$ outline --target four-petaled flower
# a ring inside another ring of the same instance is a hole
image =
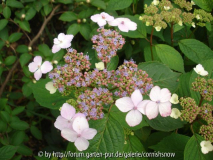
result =
[[[91,15],[91,20],[94,22],[99,23],[97,24],[101,27],[105,25],[106,25],[107,22],[114,20],[114,17],[109,15],[110,14],[108,14],[104,12],[101,12],[103,13],[93,15],[92,17]]]
[[[58,36],[58,38],[54,38],[54,44],[52,48],[52,52],[54,53],[58,52],[61,48],[64,49],[69,48],[71,46],[71,42],[74,36],[72,35],[65,35],[64,33],[60,33]]]
[[[206,154],[210,151],[213,151],[213,146],[210,141],[202,141],[200,144],[202,153],[205,154]]]
[[[72,125],[72,129],[70,128],[66,128],[62,129],[61,134],[62,137],[71,142],[76,142],[74,143],[78,150],[81,151],[86,150],[88,148],[89,144],[88,140],[93,139],[93,137],[97,134],[97,130],[95,129],[89,128],[89,126],[88,122],[85,117],[76,117],[73,121]]]
[[[198,74],[202,76],[207,76],[208,74],[209,73],[205,70],[204,69],[202,65],[200,64],[198,64],[194,69],[194,71]]]
[[[133,31],[137,29],[137,25],[136,23],[131,21],[130,19],[126,18],[117,18],[112,21],[109,22],[108,21],[109,25],[114,26],[118,26],[119,29],[124,32],[128,32],[129,30]]]
[[[53,68],[52,64],[48,61],[45,61],[42,65],[42,57],[40,56],[36,56],[35,58],[34,56],[33,62],[31,62],[28,66],[30,72],[34,73],[34,76],[36,80],[39,80],[41,78],[42,74],[45,74],[51,71]]]
[[[158,86],[154,86],[156,87],[153,87],[150,93],[150,97],[151,101],[149,99],[148,102],[146,104],[145,108],[145,112],[146,116],[150,119],[152,119],[156,118],[159,112],[162,117],[166,117],[170,115],[171,113],[171,105],[170,98],[171,100],[171,95],[170,91],[166,88],[160,89],[160,87]]]
[[[124,97],[117,100],[116,100],[115,104],[121,112],[128,112],[128,114],[126,116],[126,121],[128,124],[128,125],[132,127],[138,125],[142,120],[142,114],[144,114],[144,103],[148,102],[146,101],[148,100],[142,101],[143,97],[140,91],[140,90],[136,89],[132,94],[130,99],[130,97]]]

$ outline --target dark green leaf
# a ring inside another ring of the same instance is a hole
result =
[[[100,0],[91,0],[91,4],[94,6],[98,7],[105,10],[106,9],[106,5],[104,1]]]
[[[42,134],[40,130],[35,126],[31,126],[30,129],[31,133],[36,139],[41,140],[42,138]]]
[[[28,32],[31,32],[30,25],[28,21],[24,20],[25,21],[19,21],[19,26],[24,30]]]
[[[80,25],[77,24],[77,23],[73,23],[75,24],[70,25],[67,31],[67,35],[68,34],[76,35],[80,30]]]
[[[4,111],[0,111],[0,115],[2,120],[7,123],[10,121],[10,114],[9,116],[8,112]]]
[[[23,33],[18,33],[20,32],[16,33],[12,33],[9,37],[9,39],[8,39],[10,43],[16,42],[17,41],[22,37]]]
[[[74,20],[77,20],[77,16],[74,12],[68,11],[66,12],[64,12],[59,18],[60,20],[70,22]]]
[[[199,6],[201,8],[209,12],[211,12],[213,8],[213,1],[209,0],[193,0],[195,4]]]
[[[16,152],[18,147],[10,145],[6,145],[8,146],[1,147],[0,150],[0,156],[1,154],[0,159],[1,160],[7,160],[12,158]]]
[[[33,56],[27,53],[25,53],[21,55],[20,58],[20,63],[22,67],[30,61],[32,57]]]
[[[73,3],[73,0],[58,0],[56,1],[64,4],[69,4]]]
[[[5,65],[9,65],[8,66],[13,64],[16,60],[16,56],[9,56],[5,59],[5,63],[4,61]]]
[[[108,5],[107,9],[114,10],[119,10],[124,9],[130,6],[132,2],[132,0],[121,0],[123,1],[119,0],[110,0]]]
[[[179,80],[178,95],[181,97],[190,97],[190,90],[189,86],[190,86],[189,82],[191,75],[191,73],[189,72],[187,73],[185,73],[180,76]]]
[[[32,150],[28,147],[24,145],[20,145],[17,150],[18,153],[23,155],[28,156],[32,155]]]
[[[48,15],[52,10],[53,6],[49,4],[48,4],[44,6],[44,11],[45,15]]]
[[[1,98],[0,101],[0,110],[1,110],[5,109],[8,99],[4,98]]]
[[[109,71],[116,70],[117,66],[119,62],[119,57],[118,56],[114,56],[114,58],[113,56],[108,64],[107,62],[107,70]]]
[[[16,130],[25,130],[29,128],[29,124],[27,122],[23,121],[13,121],[10,123],[10,127]]]
[[[28,84],[30,84],[33,82],[29,82],[27,85],[26,82],[22,87],[22,91],[24,96],[27,97],[31,95],[32,93],[32,91]]]
[[[3,14],[6,19],[10,18],[11,14],[11,11],[9,7],[7,5],[3,10]]]
[[[26,13],[25,20],[29,21],[30,20],[36,15],[36,11],[32,6],[31,9],[30,7]]]
[[[7,19],[3,19],[1,20],[0,21],[0,30],[1,30],[7,25],[8,21]]]
[[[13,134],[12,138],[12,142],[11,143],[16,146],[21,144],[24,140],[25,136],[25,132],[23,131],[17,131]]]
[[[28,51],[28,47],[25,45],[20,45],[16,48],[16,52],[21,53],[27,53]]]
[[[18,114],[24,111],[25,107],[16,107],[12,112],[12,114],[13,116]]]
[[[14,8],[23,8],[24,7],[22,3],[18,1],[14,0],[7,0],[6,3],[6,5]]]
[[[91,34],[89,33],[91,33],[91,29],[90,25],[86,24],[82,24],[81,26],[80,24],[80,32],[83,37],[87,40],[89,40],[91,38]]]
[[[44,56],[47,57],[51,55],[52,55],[52,53],[49,47],[47,47],[49,46],[45,44],[41,44],[38,46],[38,50],[43,53]]]

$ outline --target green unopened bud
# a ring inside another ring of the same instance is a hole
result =
[[[56,60],[53,61],[54,64],[58,64],[58,61]]]
[[[83,22],[83,23],[87,23],[85,22],[87,21],[84,17]]]
[[[1,60],[0,62],[0,66],[2,64]]]
[[[37,82],[34,78],[33,81],[34,84],[37,83]]]
[[[141,16],[140,15],[139,20],[143,20],[143,17]]]
[[[127,141],[125,141],[124,144],[127,144]]]
[[[86,0],[87,4],[88,3],[92,2],[90,0]]]
[[[131,135],[134,136],[134,132],[131,132]]]
[[[100,10],[99,6],[97,9],[98,10]]]
[[[134,45],[135,45],[135,41],[133,40],[131,40],[131,44]]]
[[[21,18],[24,19],[26,15],[24,13],[23,15],[22,13]]]
[[[30,45],[28,48],[28,51],[32,51],[32,47]]]

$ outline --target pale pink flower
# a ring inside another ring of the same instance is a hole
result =
[[[106,25],[107,22],[114,20],[114,17],[109,15],[110,14],[108,14],[104,12],[101,12],[103,13],[93,15],[92,17],[91,15],[91,20],[94,22],[98,23],[98,24],[100,27]]]
[[[61,48],[64,49],[69,48],[71,46],[71,42],[74,36],[72,35],[65,35],[64,33],[60,33],[58,36],[58,38],[54,38],[54,44],[52,48],[52,52],[54,53],[58,52]]]
[[[162,117],[165,117],[170,116],[171,112],[171,105],[170,98],[171,100],[171,95],[170,91],[166,88],[160,89],[160,87],[158,86],[156,86],[151,89],[150,96],[151,101],[148,102],[145,107],[145,112],[146,116],[150,119],[152,119],[156,118],[159,112]]]
[[[131,97],[124,97],[117,100],[116,100],[115,104],[121,112],[128,112],[128,114],[126,116],[126,121],[128,124],[128,125],[133,127],[134,126],[139,125],[142,120],[142,114],[145,114],[144,109],[145,105],[148,101],[147,100],[143,101],[143,97],[140,91],[141,90],[136,90],[132,93]]]
[[[73,129],[68,128],[62,129],[61,134],[62,137],[71,142],[75,142],[75,145],[79,151],[82,151],[87,149],[89,145],[89,140],[93,139],[93,137],[97,134],[97,130],[95,129],[89,128],[89,126],[88,122],[85,117],[76,117],[73,121]]]
[[[61,108],[60,114],[62,115],[58,116],[54,124],[55,127],[60,130],[67,128],[72,128],[72,124],[73,120],[77,117],[85,117],[85,115],[81,113],[74,114],[76,113],[76,112],[75,108],[67,103],[64,103],[62,107]]]
[[[133,31],[137,29],[137,24],[129,19],[127,18],[117,18],[112,21],[108,22],[110,24],[108,25],[114,26],[118,26],[119,29],[124,32],[128,32],[129,30]]]
[[[41,78],[42,74],[45,74],[51,71],[53,68],[52,64],[48,61],[45,61],[42,65],[42,58],[41,56],[38,56],[34,57],[33,63],[32,61],[28,66],[30,72],[34,73],[34,76],[36,80],[39,80]]]

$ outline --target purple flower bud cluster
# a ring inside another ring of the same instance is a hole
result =
[[[117,96],[121,97],[130,96],[134,91],[134,90],[138,89],[140,90],[142,95],[146,94],[153,86],[151,78],[148,78],[148,74],[144,71],[140,70],[133,60],[127,61],[125,60],[123,65],[122,65],[116,70],[114,78],[114,82],[116,83],[112,84],[120,90],[114,92],[114,95]]]
[[[186,98],[181,97],[180,100],[180,105],[182,106],[183,110],[182,109],[180,119],[183,121],[184,120],[190,123],[192,123],[196,118],[200,111],[200,109],[197,105],[194,99],[190,97]]]
[[[110,62],[110,59],[116,55],[117,50],[121,49],[125,43],[125,39],[115,31],[114,30],[110,30],[104,29],[103,27],[101,28],[100,28],[96,31],[101,32],[97,35],[94,35],[91,40],[92,40],[93,43],[97,45],[93,45],[93,47],[96,51],[99,59],[104,62],[106,63]]]
[[[213,142],[213,119],[210,124],[206,125],[202,125],[200,128],[200,133],[205,139],[206,140],[212,142]]]
[[[204,119],[208,124],[211,123],[213,120],[212,112],[213,110],[213,106],[207,103],[204,103],[200,108],[200,113],[199,114],[203,120]]]
[[[204,78],[199,77],[194,80],[196,81],[192,83],[192,90],[199,92],[204,99],[208,101],[212,101],[213,91],[213,79],[209,79],[207,80]]]
[[[113,103],[113,99],[112,95],[107,88],[95,88],[91,91],[92,90],[85,90],[82,94],[78,96],[77,101],[78,105],[77,106],[79,109],[81,113],[85,114],[85,115],[89,121],[89,119],[93,119],[95,120],[100,119],[104,117],[104,114],[102,110],[103,110],[103,106],[104,104],[107,105],[111,103]]]

